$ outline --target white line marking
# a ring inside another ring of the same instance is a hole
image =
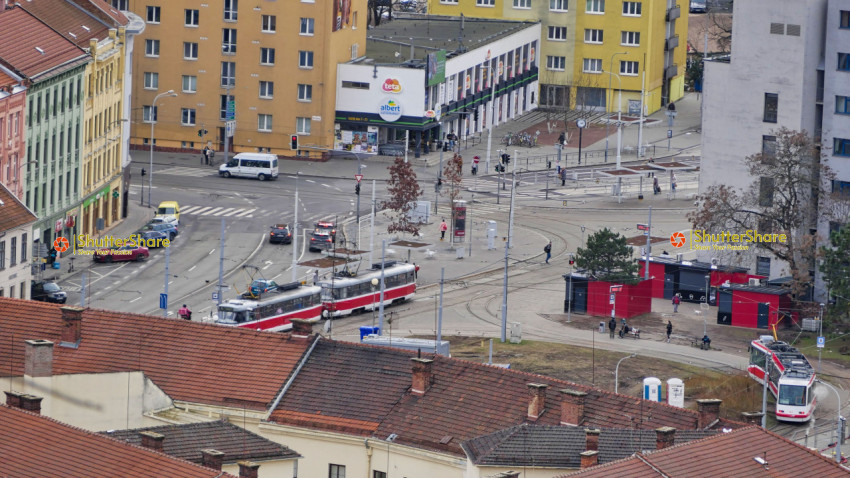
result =
[[[275,280],[277,278],[281,275],[283,274],[281,273],[278,274],[271,278],[271,280]]]
[[[205,213],[207,215],[215,215],[214,213],[224,209],[223,207],[215,207],[215,208]]]
[[[255,209],[257,208],[253,209],[247,210],[235,216],[238,217],[243,217],[247,216],[257,210]]]
[[[265,270],[268,269],[272,264],[268,264],[261,269]]]
[[[208,254],[208,255],[212,254],[215,250],[216,249],[212,249]]]
[[[328,184],[322,183],[321,185],[324,187],[328,188],[332,187]]]
[[[189,214],[198,209],[203,208],[200,206],[187,206],[189,207],[184,207],[181,211],[181,213],[185,214]]]
[[[193,266],[187,270],[187,272],[191,272],[193,270],[198,266],[195,265]]]
[[[223,215],[222,217],[227,217],[237,213],[243,210],[242,208],[235,208],[233,211]]]
[[[171,284],[175,281],[171,280],[173,281],[169,281],[168,284]]]
[[[238,208],[227,208],[223,210],[212,215],[216,216],[219,216],[232,210],[236,209]]]
[[[306,181],[311,183],[315,183],[315,181],[313,180],[307,179]]]
[[[197,210],[192,213],[194,215],[200,215],[204,213],[209,210],[213,209],[213,207],[202,207],[201,209]]]

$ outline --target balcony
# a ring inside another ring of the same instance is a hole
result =
[[[677,35],[673,35],[673,36],[667,39],[665,45],[665,51],[670,51],[679,46],[679,36]]]
[[[666,21],[670,22],[675,20],[676,19],[680,18],[681,14],[681,9],[677,6],[674,7],[668,10],[667,15]]]
[[[665,77],[668,79],[672,78],[676,76],[678,72],[678,65],[674,64],[665,68]]]

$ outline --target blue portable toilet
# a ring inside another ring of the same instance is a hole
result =
[[[655,377],[646,377],[643,382],[644,388],[644,399],[652,401],[659,402],[662,400],[662,384],[661,380]]]
[[[364,337],[368,335],[378,335],[380,332],[380,327],[376,326],[362,326],[359,328],[360,332],[360,341],[362,342]]]

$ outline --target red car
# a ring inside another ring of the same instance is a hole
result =
[[[115,261],[143,261],[147,259],[149,255],[149,251],[146,247],[126,245],[116,249],[103,249],[95,251],[93,258],[95,262],[105,262],[107,263]]]

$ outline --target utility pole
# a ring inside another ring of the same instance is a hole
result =
[[[376,202],[375,193],[376,180],[372,179],[372,208],[371,215],[370,236],[369,259],[369,265],[373,264],[374,235],[374,226],[376,211]]]
[[[508,245],[507,241],[505,246],[504,265],[503,292],[502,311],[501,341],[503,344],[506,340],[507,316],[507,305],[508,283]]]
[[[437,344],[441,343],[442,331],[443,302],[444,275],[445,268],[441,268],[440,291],[439,305],[438,314],[438,321],[436,335]]]
[[[515,168],[512,172],[512,187],[510,199],[509,218],[508,243],[507,241],[508,248],[512,247],[513,230],[514,208],[515,201],[516,179],[516,173]]]
[[[225,220],[223,217],[221,220],[220,245],[219,275],[218,282],[218,286],[217,305],[220,305],[222,302],[222,293],[223,283],[225,251]]]
[[[226,108],[225,119],[224,149],[224,163],[226,164],[229,160],[229,138],[227,124],[230,121],[235,121],[235,105],[234,107],[233,116],[230,115],[230,95],[229,93],[233,86],[230,80],[228,84],[225,88],[226,92],[225,110]]]
[[[643,132],[644,113],[645,81],[645,71],[643,71],[641,81],[641,89],[640,112],[638,140],[637,157],[639,158],[643,156],[642,146]]]
[[[163,310],[163,317],[167,317],[167,302],[169,287],[169,276],[170,254],[171,247],[166,247],[165,255],[164,280],[164,294],[166,298],[166,306]]]
[[[380,292],[379,315],[379,331],[380,335],[383,335],[384,313],[384,306],[385,284],[385,264],[386,242],[386,238],[382,242],[381,272],[380,281]]]
[[[648,228],[646,232],[647,234],[645,265],[644,280],[649,280],[649,265],[651,253],[651,229],[652,225],[651,222],[652,212],[652,208],[650,205],[649,207]],[[583,225],[581,229],[584,229]]]
[[[356,157],[358,162],[357,175],[356,194],[357,198],[356,207],[356,222],[358,229],[359,234],[360,220],[360,178],[362,178],[362,168],[360,155],[355,152]],[[359,242],[359,236],[358,239]]]
[[[298,231],[298,212],[299,190],[298,192],[299,184],[299,180],[300,172],[296,172],[296,188],[294,198],[295,202],[294,207],[293,236],[292,245],[292,282],[297,281],[297,263]]]
[[[764,384],[763,388],[762,405],[762,413],[761,424],[762,428],[766,429],[767,421],[767,390],[769,382],[769,371],[767,366],[765,364]],[[766,356],[766,363],[771,359]]]

